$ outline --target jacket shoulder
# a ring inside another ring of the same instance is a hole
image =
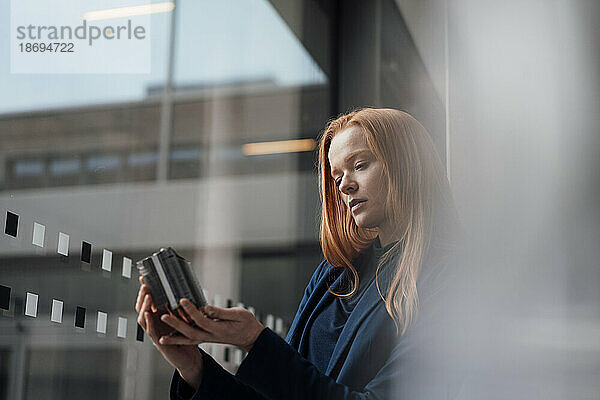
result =
[[[324,279],[335,267],[330,264],[325,258],[317,267],[314,272],[311,281],[318,282]]]

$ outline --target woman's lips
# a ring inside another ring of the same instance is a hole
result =
[[[353,206],[352,206],[351,210],[353,213],[360,209],[362,206],[366,201],[367,200],[362,200],[364,201],[360,201]]]

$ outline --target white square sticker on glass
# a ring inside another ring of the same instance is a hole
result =
[[[112,252],[108,250],[104,249],[103,251],[102,268],[103,270],[108,271],[110,272],[112,267]]]
[[[213,305],[216,307],[222,307],[223,305],[222,301],[222,297],[218,294],[215,294],[214,296]]]
[[[268,329],[274,330],[275,323],[275,319],[273,315],[272,314],[268,314],[266,318],[266,320],[265,327],[270,328]]]
[[[38,299],[40,297],[36,294],[27,292],[26,297],[26,302],[24,315],[32,317],[37,317]]]
[[[175,7],[174,2],[168,1],[153,3],[146,0],[128,0],[125,5],[122,0],[81,1],[77,0],[54,0],[50,2],[35,0],[10,0],[10,34],[6,33],[10,40],[10,56],[6,55],[10,63],[10,73],[41,74],[150,74],[151,48],[151,14],[171,12]]]
[[[124,257],[123,256],[122,272],[122,276],[127,278],[131,278],[131,273],[132,261],[130,258]]]
[[[107,322],[107,313],[101,312],[103,311],[98,311],[97,316],[97,324],[96,331],[99,333],[106,334]]]
[[[118,318],[117,336],[121,338],[126,338],[127,324],[127,318],[121,317]]]
[[[45,226],[36,222],[34,222],[33,227],[33,231],[32,244],[43,248],[44,246],[45,232]]]
[[[53,299],[52,303],[51,318],[51,322],[62,323],[63,313],[63,302],[59,300]]]
[[[276,318],[275,321],[275,332],[279,334],[282,334],[283,332],[283,322],[282,318]]]
[[[243,353],[241,349],[236,349],[235,356],[235,363],[239,365],[243,360]]]
[[[59,232],[58,237],[58,247],[57,252],[62,255],[67,256],[68,256],[69,246],[69,235],[66,234],[62,232]]]

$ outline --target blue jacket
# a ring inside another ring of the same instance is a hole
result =
[[[325,261],[318,266],[307,287],[285,341],[269,329],[264,329],[234,376],[222,368],[214,359],[203,351],[204,367],[202,384],[194,393],[175,371],[171,386],[171,399],[272,399],[448,399],[456,392],[456,384],[449,379],[448,372],[452,367],[447,347],[447,339],[444,334],[444,305],[448,303],[444,297],[448,286],[446,257],[438,257],[436,262],[433,258],[423,268],[418,282],[419,300],[419,317],[404,335],[397,335],[395,326],[385,307],[374,282],[369,286],[349,317],[335,347],[326,372],[322,374],[298,352],[305,347],[309,334],[307,327],[332,295],[328,289],[342,283],[342,268],[335,268]]]

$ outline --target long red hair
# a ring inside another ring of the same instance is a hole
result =
[[[352,296],[358,287],[358,275],[353,263],[358,254],[372,243],[378,234],[375,229],[358,228],[332,177],[328,154],[333,137],[344,130],[353,127],[359,127],[364,132],[368,146],[376,158],[381,161],[388,184],[386,203],[386,215],[395,228],[395,237],[399,240],[382,258],[377,269],[388,262],[394,263],[395,270],[386,284],[385,295],[381,291],[379,279],[376,279],[377,287],[388,312],[400,332],[404,333],[415,316],[418,307],[417,280],[423,262],[432,245],[447,246],[451,238],[440,233],[449,231],[440,224],[448,223],[448,216],[455,218],[455,212],[449,185],[441,160],[427,131],[416,119],[406,112],[393,109],[364,108],[340,116],[329,122],[320,139],[319,150],[319,188],[322,205],[320,236],[322,251],[328,262],[335,267],[347,268],[353,275],[353,286],[351,291],[345,294],[333,293],[338,296]]]

